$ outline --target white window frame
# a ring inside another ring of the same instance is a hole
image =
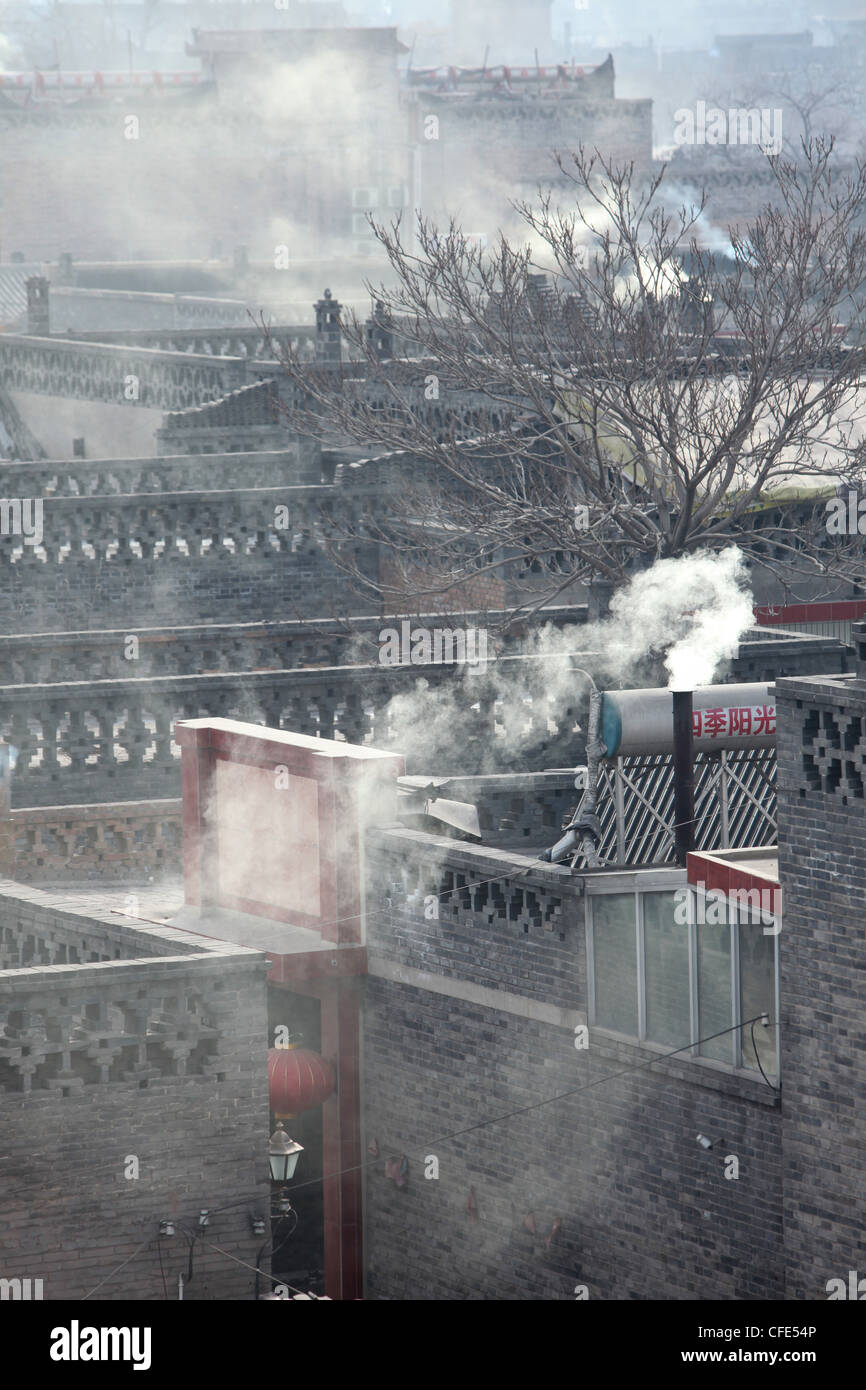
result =
[[[590,1025],[601,1032],[647,1049],[664,1053],[672,1050],[646,1038],[646,975],[644,897],[651,892],[670,892],[688,888],[687,915],[689,986],[690,1045],[677,1053],[678,1057],[694,1059],[702,1065],[755,1079],[761,1079],[760,1069],[744,1064],[741,1019],[740,958],[740,920],[729,917],[730,949],[731,1048],[729,1061],[720,1061],[699,1054],[700,1014],[696,901],[700,891],[689,884],[683,869],[662,869],[629,873],[589,876],[584,879],[585,889],[586,960],[587,972],[587,1014]],[[638,1036],[622,1034],[597,1022],[596,979],[592,906],[594,898],[609,895],[624,896],[633,895],[634,905]],[[773,953],[775,1026],[775,1069],[767,1074],[778,1087],[780,1075],[780,1042],[778,1021],[780,1008],[779,957],[779,920],[774,916],[774,948]]]

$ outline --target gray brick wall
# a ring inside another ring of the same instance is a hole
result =
[[[262,954],[144,926],[123,934],[105,913],[78,913],[59,897],[6,884],[0,899],[0,918],[26,941],[37,938],[42,959],[29,968],[0,970],[0,1278],[43,1279],[45,1299],[81,1299],[143,1245],[142,1249],[95,1294],[93,1299],[177,1299],[177,1273],[188,1279],[190,1251],[180,1229],[198,1233],[185,1299],[244,1299],[253,1297],[254,1274],[237,1261],[252,1265],[263,1238],[252,1235],[250,1211],[268,1215],[269,1187],[265,1154],[268,1134],[266,968]],[[186,1028],[205,1021],[209,1039],[203,1060],[185,1052]],[[146,1057],[121,1055],[125,1035],[141,1029],[141,1019],[149,1019]],[[113,1032],[105,1046],[120,1061],[108,1080],[92,1081],[94,1066],[105,1056],[98,1039]],[[72,939],[78,940],[81,965],[45,965],[44,958],[67,960]],[[157,1242],[158,1223],[168,1217],[179,1223],[177,1236]],[[50,1065],[58,1046],[69,1048],[69,1059],[55,1079]],[[198,1232],[198,1212],[205,1207],[213,1213],[208,1229]],[[130,1155],[139,1159],[139,1177],[124,1176]],[[30,1091],[19,1089],[35,1057]],[[228,1253],[224,1256],[204,1245],[205,1238]]]
[[[784,1210],[788,1298],[825,1298],[829,1279],[847,1279],[849,1269],[866,1275],[866,1243],[862,1218],[866,1181],[863,1158],[866,1136],[862,1107],[866,1038],[864,1023],[866,884],[864,802],[866,691],[862,684],[825,679],[782,681],[777,688],[780,870],[784,897],[784,921],[781,942]]]
[[[575,1049],[574,1026],[587,1009],[584,912],[579,883],[564,870],[533,868],[501,852],[459,848],[409,833],[385,832],[374,838],[369,871],[374,908],[367,927],[370,968],[364,1011],[364,1142],[376,1141],[381,1160],[406,1153],[411,1163],[408,1185],[401,1190],[385,1176],[383,1160],[369,1167],[366,1184],[367,1297],[381,1299],[573,1299],[577,1284],[599,1299],[774,1299],[783,1295],[780,1115],[777,1098],[766,1086],[703,1064],[672,1059],[624,1076],[614,1075],[654,1055],[591,1029],[589,1049]],[[438,919],[424,919],[424,897],[450,887],[460,890],[441,899]],[[728,1181],[721,1160],[730,1153],[739,1157],[740,1177]],[[532,1106],[499,1124],[473,1130],[480,1120]],[[406,867],[410,901],[399,901],[393,885]],[[439,1180],[424,1178],[426,1156],[439,1157]],[[579,1094],[539,1108],[538,1101],[580,1088]],[[717,1141],[709,1153],[695,1142],[700,1131]],[[466,1208],[472,1189],[476,1219]]]
[[[386,1179],[382,1162],[368,1170],[366,1189],[367,1298],[383,1299],[572,1299],[577,1285],[586,1285],[590,1299],[769,1299],[782,1297],[780,1126],[776,1108],[737,1093],[739,1082],[694,1074],[671,1063],[614,1080],[603,1079],[640,1059],[639,1050],[592,1034],[589,1050],[577,1051],[572,1031],[376,977],[367,982],[364,1022],[365,1140],[376,1139],[381,1156],[408,1154],[411,1174],[404,1190]],[[492,1117],[580,1087],[583,1093],[449,1141],[439,1138]],[[740,1178],[726,1181],[720,1156],[732,1152],[740,1158]],[[694,1140],[698,1132],[724,1137],[724,1145],[706,1153]],[[439,1158],[439,1180],[424,1179],[424,1160],[430,1154]],[[467,1210],[470,1189],[474,1190],[475,1221]],[[525,1227],[529,1212],[534,1213],[535,1235]]]

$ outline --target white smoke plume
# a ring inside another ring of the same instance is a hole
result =
[[[754,622],[746,565],[741,550],[733,546],[715,554],[703,550],[689,556],[661,560],[637,575],[612,597],[609,616],[595,623],[567,628],[546,624],[522,647],[526,655],[540,660],[489,663],[487,674],[434,684],[423,677],[423,667],[413,688],[395,696],[377,722],[373,743],[407,754],[411,770],[438,776],[506,770],[527,771],[527,754],[540,766],[563,766],[569,762],[568,749],[585,713],[588,672],[599,686],[630,687],[655,684],[660,663],[667,671],[669,688],[690,689],[713,682],[737,651],[739,638]]]
[[[659,198],[669,213],[675,216],[680,208],[685,208],[694,219],[687,239],[694,239],[700,247],[714,255],[734,260],[734,251],[728,231],[715,224],[705,210],[699,211],[700,194],[698,184],[685,184],[667,177],[659,189]]]
[[[611,656],[618,657],[625,676],[636,662],[652,652],[663,653],[671,689],[690,689],[711,683],[722,663],[735,655],[740,636],[754,622],[748,576],[742,553],[736,546],[717,553],[701,551],[689,556],[657,561],[652,568],[634,577],[627,587],[615,594],[610,607],[610,617],[598,626]]]
[[[5,72],[13,66],[14,59],[18,57],[16,46],[6,35],[0,33],[0,72]]]

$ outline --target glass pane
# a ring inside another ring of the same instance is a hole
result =
[[[637,987],[635,897],[630,894],[596,895],[592,897],[593,945],[594,956],[596,1024],[630,1036],[637,1036]]]
[[[741,1029],[743,1066],[758,1069],[752,1040],[752,1032],[763,1070],[769,1075],[774,1075],[777,1069],[775,1015],[775,938],[773,934],[765,935],[760,920],[753,925],[746,910],[741,908],[741,924],[739,930],[740,984],[742,1019],[752,1018],[765,1011],[772,1022],[770,1028],[764,1028],[759,1024]]]
[[[646,1036],[650,1041],[675,1047],[688,1045],[691,1040],[690,1021],[688,926],[685,920],[685,907],[679,907],[673,893],[648,893],[643,895],[646,996]]]
[[[726,1029],[730,1030],[732,1025],[730,924],[726,921],[718,924],[708,922],[697,925],[698,964],[699,1036],[704,1038]],[[702,1044],[699,1050],[702,1056],[733,1064],[733,1034],[729,1031],[723,1036]],[[722,911],[721,916],[726,917],[727,913]]]

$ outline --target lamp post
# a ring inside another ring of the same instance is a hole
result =
[[[300,1153],[304,1148],[287,1134],[281,1121],[278,1120],[276,1128],[269,1141],[268,1152],[271,1178],[273,1182],[286,1183],[293,1178]]]
[[[271,1182],[282,1184],[288,1182],[293,1178],[299,1157],[304,1148],[287,1134],[281,1121],[277,1121],[276,1129],[269,1139],[268,1152]],[[269,1243],[272,1257],[293,1233],[297,1223],[297,1213],[293,1210],[288,1192],[284,1188],[271,1198],[271,1220],[279,1222],[295,1219],[279,1246],[273,1247],[273,1238],[263,1245],[256,1259],[256,1274],[255,1299],[259,1299],[260,1278],[259,1269]],[[265,1294],[264,1298],[271,1298],[274,1294]]]

